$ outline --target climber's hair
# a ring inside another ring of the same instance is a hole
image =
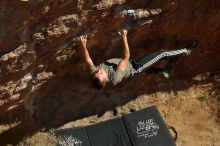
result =
[[[106,80],[100,81],[99,78],[95,77],[95,73],[91,75],[91,81],[94,88],[99,90],[104,88],[107,82]]]

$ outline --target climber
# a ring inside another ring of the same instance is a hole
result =
[[[95,89],[100,89],[104,88],[107,84],[114,86],[126,78],[132,77],[140,73],[145,72],[159,74],[164,76],[168,78],[169,77],[169,73],[167,69],[164,69],[152,67],[153,64],[162,59],[176,57],[182,55],[188,55],[191,53],[192,49],[196,47],[196,42],[194,42],[182,49],[172,51],[166,50],[161,50],[144,57],[142,59],[136,60],[130,59],[130,54],[129,47],[127,39],[127,30],[123,29],[125,30],[120,31],[119,34],[121,38],[123,47],[123,56],[120,58],[115,58],[108,60],[101,64],[97,66],[95,66],[91,58],[90,57],[86,44],[87,44],[87,37],[83,36],[80,37],[80,43],[83,54],[84,61],[85,61],[87,65],[90,69],[91,80],[93,85]]]

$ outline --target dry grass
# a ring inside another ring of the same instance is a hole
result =
[[[26,138],[21,142],[17,145],[20,146],[55,146],[58,142],[58,140],[54,135],[46,133],[40,132],[38,133],[37,133],[31,137]]]

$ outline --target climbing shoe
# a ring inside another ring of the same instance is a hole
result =
[[[190,55],[193,49],[195,49],[197,47],[197,43],[198,42],[194,41],[192,42],[183,48],[186,48],[188,51],[186,55]]]

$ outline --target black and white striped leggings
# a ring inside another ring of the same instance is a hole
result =
[[[187,54],[188,52],[189,51],[185,48],[183,49],[175,50],[171,51],[167,50],[161,50],[146,56],[138,60],[132,60],[131,58],[130,63],[131,63],[133,67],[133,72],[132,70],[133,75],[138,74],[142,72],[156,73],[161,71],[164,69],[156,68],[152,67],[153,63],[154,64],[160,60],[169,58],[176,57],[180,55]]]

